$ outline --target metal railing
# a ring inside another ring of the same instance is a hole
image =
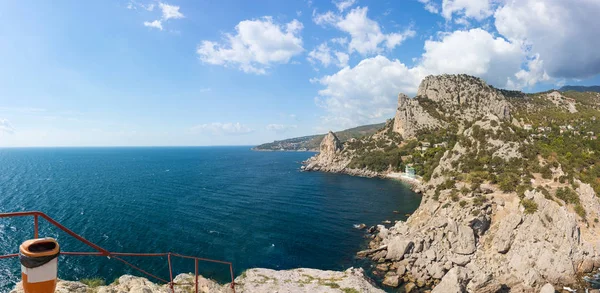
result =
[[[169,284],[170,289],[174,292],[174,286],[187,285],[194,285],[196,293],[198,292],[198,267],[199,261],[224,264],[229,266],[231,278],[231,287],[234,293],[235,293],[235,286],[233,268],[232,263],[224,261],[210,259],[184,255],[170,252],[164,253],[133,253],[111,252],[91,242],[67,228],[42,212],[36,211],[26,212],[0,213],[0,218],[7,218],[33,216],[34,220],[34,238],[39,238],[39,219],[40,217],[61,230],[83,243],[97,251],[98,252],[61,252],[60,255],[81,256],[103,256],[117,260],[145,275],[161,282]],[[146,257],[167,257],[169,272],[169,281],[152,274],[136,266],[121,258],[123,256]],[[177,257],[185,259],[193,259],[195,264],[195,274],[194,283],[173,283],[173,272],[172,268],[171,257]],[[0,259],[4,259],[18,257],[18,253],[14,254],[0,255]]]

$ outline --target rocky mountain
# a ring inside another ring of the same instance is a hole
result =
[[[291,293],[346,292],[384,293],[384,291],[373,286],[369,279],[365,277],[362,269],[351,268],[345,271],[326,271],[311,269],[298,269],[283,271],[278,271],[267,269],[250,269],[235,279],[235,292],[242,293],[285,292]],[[128,275],[123,275],[110,285],[92,287],[80,282],[64,281],[60,280],[57,285],[56,293],[154,293],[172,293],[168,284],[156,284],[145,278]],[[222,285],[212,280],[199,276],[198,281],[198,292],[205,293],[227,293],[234,292],[229,284]],[[184,293],[195,292],[195,279],[193,274],[180,274],[173,279],[174,283],[179,285],[174,287],[174,293]],[[24,293],[20,282],[11,293]]]
[[[318,151],[321,142],[326,135],[327,134],[321,134],[287,139],[259,145],[253,148],[253,150],[262,151]],[[375,124],[361,126],[340,131],[336,134],[342,142],[346,141],[353,138],[359,138],[371,135],[383,127],[386,123],[381,123]]]
[[[587,92],[600,92],[600,86],[568,86],[568,85],[560,88],[559,91],[563,92],[568,91]]]
[[[411,167],[420,181],[417,187],[424,193],[421,205],[406,221],[371,228],[371,249],[358,254],[372,259],[386,286],[432,287],[434,292],[538,292],[545,286],[546,290],[568,286],[581,289],[587,286],[581,276],[600,269],[600,201],[598,196],[600,189],[600,141],[597,136],[600,124],[600,94],[552,91],[534,94],[494,89],[481,79],[465,75],[442,75],[425,77],[415,98],[399,94],[397,114],[382,130],[367,138],[350,140],[334,150],[328,148],[305,162],[304,170],[336,172],[365,176],[381,176]]]

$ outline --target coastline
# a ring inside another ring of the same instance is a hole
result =
[[[422,179],[418,178],[412,178],[404,174],[407,174],[403,172],[390,172],[383,175],[386,178],[392,179],[404,182],[411,186],[411,189],[415,192],[420,194],[421,192],[421,187],[423,184]]]
[[[311,149],[305,150],[285,150],[278,149],[280,150],[270,149],[257,149],[253,147],[254,148],[250,148],[250,150],[260,152],[311,152],[316,153],[319,151],[317,150],[309,150]]]

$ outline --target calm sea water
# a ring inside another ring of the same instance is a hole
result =
[[[364,223],[373,225],[385,220],[404,219],[404,214],[414,211],[421,199],[398,181],[361,178],[335,174],[299,172],[299,163],[313,153],[277,152],[253,152],[247,147],[182,147],[178,148],[54,148],[0,149],[0,212],[36,210],[42,211],[89,240],[111,251],[124,252],[173,252],[233,262],[236,275],[251,267],[282,269],[302,267],[338,270],[361,264],[353,256],[366,245],[362,232],[353,228],[353,224]],[[122,274],[134,272],[119,262],[101,257],[77,256],[61,256],[59,260],[59,277],[72,280],[100,276],[110,282]],[[0,218],[0,254],[17,253],[19,244],[33,234],[32,218],[8,220]],[[0,292],[8,291],[20,277],[20,267],[17,259],[0,260]],[[84,245],[46,223],[41,223],[41,236],[57,237],[63,251],[92,251]],[[164,278],[169,278],[166,258],[126,258],[137,265]],[[200,273],[226,283],[229,271],[227,266],[200,263]],[[175,273],[194,272],[193,261],[175,260]]]

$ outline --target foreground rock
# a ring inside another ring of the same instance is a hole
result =
[[[267,269],[250,269],[235,279],[236,287],[236,292],[256,293],[271,292],[287,292],[291,293],[316,292],[352,292],[385,293],[372,285],[369,279],[365,277],[363,270],[351,268],[345,271],[327,271],[303,268],[284,271],[279,271]],[[169,286],[152,283],[146,278],[124,275],[110,285],[91,288],[79,282],[59,281],[57,287],[56,293],[128,293],[171,292]],[[233,292],[229,284],[221,285],[214,281],[203,277],[199,277],[199,292],[208,293],[226,293]],[[180,274],[173,280],[177,284],[182,284],[174,287],[176,293],[185,293],[194,292],[194,276],[189,274]],[[23,292],[20,282],[11,293],[19,293]]]

